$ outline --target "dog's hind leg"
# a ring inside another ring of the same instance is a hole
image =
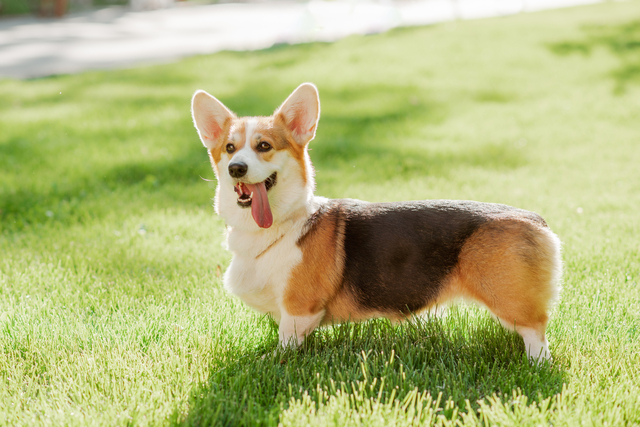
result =
[[[548,344],[545,334],[546,327],[542,326],[537,329],[528,327],[516,327],[516,330],[523,338],[528,357],[532,360],[551,360],[551,355],[549,351]]]
[[[558,296],[561,271],[560,244],[558,239],[548,228],[518,220],[502,220],[486,224],[468,239],[460,253],[458,269],[454,281],[462,296],[478,301],[492,312],[504,326],[519,333],[523,338],[528,356],[532,359],[551,359],[545,334],[550,309]]]
[[[551,361],[551,355],[548,346],[548,342],[545,335],[547,321],[536,324],[527,326],[520,326],[514,323],[510,323],[503,317],[496,315],[501,324],[506,328],[510,330],[515,331],[523,338],[527,355],[530,360],[547,360]]]

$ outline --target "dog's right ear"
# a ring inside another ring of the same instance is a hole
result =
[[[224,131],[229,128],[231,122],[236,116],[217,99],[203,90],[197,90],[192,99],[191,108],[192,115],[195,126],[198,131],[201,140],[204,146],[209,149],[213,149],[221,140]]]

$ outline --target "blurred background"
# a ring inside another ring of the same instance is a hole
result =
[[[177,2],[202,5],[209,4],[236,3],[265,3],[269,1],[263,0],[166,0],[1,0],[0,5],[0,16],[27,14],[36,14],[42,16],[63,16],[68,13],[75,13],[93,9],[114,6],[128,6],[135,10],[148,10],[174,6]],[[533,0],[515,0],[489,1],[475,0],[466,3],[503,3],[506,8],[526,7],[528,3],[539,3],[552,4],[557,3],[572,4],[591,3],[595,1],[566,0],[562,1],[547,0],[542,2]],[[451,3],[465,3],[465,0],[450,0]],[[386,0],[378,3],[392,4],[393,0]],[[284,2],[276,0],[270,3]]]
[[[222,50],[251,50],[267,48],[280,43],[325,42],[335,41],[353,34],[377,34],[396,27],[426,25],[440,22],[501,16],[598,2],[602,0],[354,0],[267,1],[255,0],[231,1],[201,0],[0,0],[0,77],[29,78],[150,63],[165,62],[192,55],[213,53]]]

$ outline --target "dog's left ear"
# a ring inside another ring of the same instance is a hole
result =
[[[274,113],[276,120],[281,120],[285,126],[290,130],[294,139],[299,145],[304,146],[314,138],[320,114],[320,105],[318,91],[315,85],[308,83],[303,83],[294,91]]]

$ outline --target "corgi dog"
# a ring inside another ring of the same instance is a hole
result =
[[[306,147],[315,136],[320,114],[319,94],[314,84],[306,83],[299,86],[270,117],[238,117],[214,97],[200,89],[192,97],[192,117],[200,138],[207,150],[218,182],[214,202],[216,212],[226,221],[228,247],[234,257],[224,276],[224,287],[258,312],[271,314],[279,325],[279,341],[282,346],[302,344],[305,337],[321,325],[383,317],[399,322],[415,313],[446,304],[458,298],[474,301],[485,307],[506,327],[521,334],[530,359],[551,359],[545,332],[551,307],[558,298],[562,268],[559,239],[536,213],[498,204],[468,201],[434,200],[387,203],[372,203],[350,199],[333,200],[315,196],[314,170]]]

